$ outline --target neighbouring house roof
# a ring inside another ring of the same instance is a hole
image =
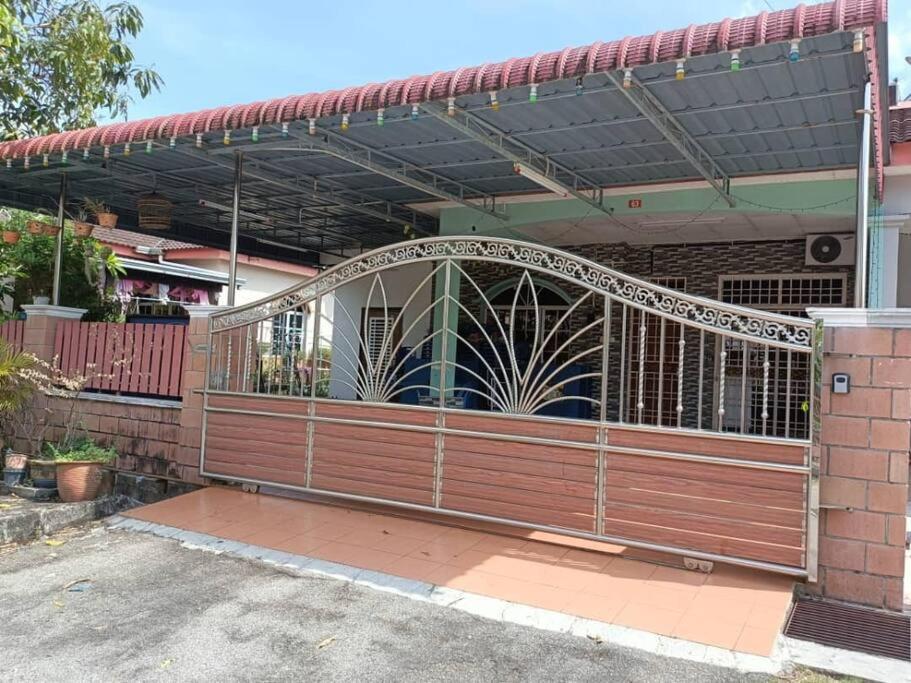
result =
[[[120,263],[129,271],[136,271],[196,280],[222,285],[228,285],[229,277],[227,273],[188,265],[179,263],[158,261],[150,261],[120,257]],[[237,284],[243,286],[246,282],[246,278],[238,277]]]
[[[495,148],[498,141],[509,140],[566,184],[594,192],[604,188],[699,179],[703,177],[650,115],[631,103],[610,76],[629,67],[639,83],[699,145],[727,177],[857,167],[858,116],[866,80],[873,83],[875,162],[878,187],[887,158],[885,92],[885,0],[837,0],[571,48],[404,79],[165,116],[1,143],[0,201],[16,206],[53,206],[64,173],[72,196],[97,196],[116,209],[124,226],[136,225],[136,196],[154,189],[174,202],[172,236],[221,248],[227,243],[235,150],[245,150],[240,250],[275,257],[293,250],[314,262],[318,253],[367,248],[402,240],[404,234],[434,234],[440,229],[434,202],[466,203],[489,217],[507,221],[499,209],[513,195],[542,193],[541,185],[514,171],[513,161]],[[448,100],[478,128],[466,131],[422,110],[412,117],[412,105]],[[675,61],[685,59],[686,79],[675,79]],[[799,61],[789,61],[789,44],[799,39]],[[730,69],[733,50],[742,51],[739,71]],[[230,131],[229,145],[222,145],[223,131]],[[492,91],[499,92],[498,106],[492,106]],[[313,138],[308,119],[317,120]]]
[[[896,143],[911,142],[911,102],[902,102],[902,103],[892,106],[889,113],[889,139],[892,144]]]
[[[170,251],[205,248],[202,245],[170,239],[169,238],[117,229],[112,229],[96,226],[93,231],[92,236],[101,242],[134,248],[139,247],[157,248],[166,252]]]

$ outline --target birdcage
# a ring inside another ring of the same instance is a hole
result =
[[[138,225],[140,228],[161,230],[170,228],[171,222],[172,203],[165,196],[155,193],[151,193],[142,196],[137,200],[138,218]]]

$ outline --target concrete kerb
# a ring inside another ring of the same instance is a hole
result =
[[[50,503],[32,504],[24,502],[21,510],[6,511],[0,518],[0,544],[21,543],[33,540],[38,537],[53,534],[65,528],[81,525],[135,506],[136,502],[122,496],[108,496],[97,500],[73,503]]]
[[[784,669],[787,660],[781,657],[782,650],[777,645],[772,657],[745,654],[601,622],[575,617],[558,612],[510,602],[424,582],[299,555],[292,554],[216,537],[116,515],[107,521],[109,528],[150,534],[178,541],[188,548],[226,554],[244,559],[261,561],[289,571],[341,580],[414,600],[433,603],[497,621],[564,633],[642,650],[660,655],[735,669],[739,671],[778,674]]]

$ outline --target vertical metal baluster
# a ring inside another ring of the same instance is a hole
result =
[[[440,346],[439,409],[437,416],[437,425],[440,429],[437,433],[436,443],[437,447],[434,472],[434,485],[433,498],[435,507],[440,507],[442,494],[443,462],[445,443],[445,436],[442,430],[445,426],[445,400],[447,389],[447,380],[446,382],[449,329],[449,316],[452,261],[447,258],[444,268],[444,285],[442,315],[442,323],[443,327]]]
[[[274,319],[268,321],[269,326],[268,337],[268,349],[269,365],[264,368],[266,375],[266,393],[271,395],[272,391],[272,379],[274,372],[275,344],[275,330]],[[264,321],[264,333],[265,331],[265,325],[267,321]]]
[[[637,420],[640,425],[643,422],[644,400],[645,352],[647,329],[644,312],[640,312],[639,342],[638,357],[638,372],[637,403]]]
[[[765,350],[763,366],[763,383],[762,406],[762,430],[763,436],[767,436],[767,423],[769,415],[768,410],[768,385],[770,364],[769,355],[769,346],[765,345]]]
[[[250,369],[251,347],[251,325],[247,325],[245,328],[245,339],[244,362],[243,379],[241,392],[246,394]]]
[[[748,430],[746,421],[747,409],[747,386],[749,362],[749,348],[747,343],[744,339],[741,343],[742,353],[741,388],[740,407],[740,430],[742,434],[746,434]]]
[[[215,388],[219,390],[223,389],[222,380],[222,364],[221,360],[222,350],[222,336],[214,337],[213,335],[213,340],[217,339],[216,360],[215,364],[216,370],[214,374],[215,382]]]
[[[287,360],[288,329],[289,317],[287,312],[281,314],[284,319],[280,327],[281,335],[279,341],[278,352],[278,366],[277,395],[281,395],[283,386],[286,380],[285,375],[285,368]],[[274,334],[274,323],[273,321],[273,336]]]
[[[726,363],[727,353],[725,345],[725,339],[723,335],[717,335],[718,342],[721,344],[721,350],[719,356],[720,361],[719,378],[719,401],[718,414],[719,418],[718,427],[718,431],[724,431],[725,399],[725,385]]]
[[[657,426],[662,426],[663,418],[663,407],[664,371],[665,353],[666,331],[666,319],[662,316],[660,320],[659,345],[659,358],[658,379],[657,402]]]
[[[624,405],[626,398],[625,386],[626,378],[626,367],[627,363],[626,358],[627,324],[628,308],[625,304],[621,303],[622,316],[621,319],[621,344],[620,371],[618,387],[619,394],[618,399],[618,422],[622,424],[625,420],[625,414]]]
[[[316,413],[316,404],[315,400],[316,394],[317,377],[320,370],[319,365],[319,347],[322,297],[316,297],[314,304],[314,333],[312,347],[310,388],[309,392],[310,398],[308,409],[308,414],[311,418],[308,422],[307,449],[306,474],[306,487],[311,487],[314,452],[314,442],[316,423],[312,418]]]
[[[224,388],[227,392],[231,390],[231,381],[232,371],[231,367],[232,363],[232,343],[234,330],[230,330],[227,334],[227,360],[226,364]]]
[[[301,324],[298,348],[295,353],[299,355],[299,361],[295,361],[294,368],[294,375],[298,378],[299,386],[299,397],[305,396],[305,383],[306,373],[304,372],[307,362],[306,356],[307,354],[307,331],[309,324],[309,318],[305,303],[300,311],[301,319]],[[297,366],[300,362],[300,367]]]
[[[772,431],[773,435],[778,435],[780,399],[780,375],[781,353],[780,349],[776,349],[774,353],[775,365],[775,372],[773,376],[773,388],[772,392],[773,402],[772,423]]]
[[[310,389],[310,397],[315,399],[319,374],[321,371],[321,360],[319,357],[321,326],[321,309],[322,297],[318,297],[315,301],[314,306],[314,330],[312,346]]]
[[[604,296],[604,318],[602,334],[602,363],[600,395],[600,407],[598,433],[599,448],[598,452],[597,473],[596,508],[595,514],[596,526],[596,533],[600,535],[604,534],[604,509],[606,481],[606,456],[605,449],[607,438],[607,432],[605,425],[607,414],[607,394],[612,307],[612,302],[609,297]]]
[[[260,393],[260,389],[262,374],[262,339],[263,321],[258,321],[255,326],[255,359],[256,363],[255,376],[255,380],[253,389],[253,393]]]
[[[677,386],[677,404],[676,408],[677,416],[677,425],[678,429],[682,427],[682,418],[684,409],[683,404],[683,385],[684,371],[685,337],[685,329],[681,324],[680,329],[680,339],[678,343],[679,348],[678,355]]]
[[[697,429],[702,429],[703,405],[704,377],[705,338],[705,330],[700,329],[699,356],[698,383],[697,412]]]
[[[792,360],[791,350],[789,348],[786,353],[786,374],[785,383],[786,387],[785,412],[785,438],[790,438],[791,401],[792,386],[791,382]]]

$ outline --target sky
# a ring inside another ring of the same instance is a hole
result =
[[[145,15],[146,27],[133,46],[138,64],[154,65],[166,83],[162,91],[132,105],[129,118],[135,119],[388,80],[575,46],[718,20],[726,16],[743,16],[796,5],[797,0],[749,0],[727,3],[686,0],[611,1],[597,0],[336,0],[329,2],[290,0],[133,0]],[[911,93],[911,69],[903,59],[911,53],[911,1],[893,0],[890,10],[890,72],[904,81],[903,93]]]

